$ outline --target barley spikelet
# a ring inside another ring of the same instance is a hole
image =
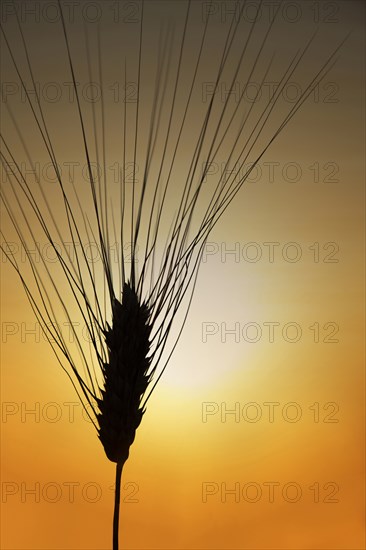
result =
[[[129,449],[134,440],[136,431],[141,421],[144,411],[140,408],[141,396],[145,392],[149,382],[148,370],[150,365],[150,360],[148,356],[150,345],[149,338],[152,327],[149,323],[149,308],[145,303],[141,303],[134,289],[127,283],[123,286],[122,303],[114,298],[113,305],[112,325],[105,333],[105,338],[109,354],[109,361],[103,365],[104,387],[102,391],[102,399],[98,400],[100,414],[98,414],[99,436],[109,460],[123,464],[129,456]]]

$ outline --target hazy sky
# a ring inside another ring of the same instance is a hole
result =
[[[130,228],[133,173],[137,195],[142,189],[150,128],[155,138],[142,219],[140,257],[141,262],[154,193],[160,175],[166,181],[180,131],[206,22],[207,33],[174,163],[158,243],[158,258],[162,251],[195,155],[234,12],[240,21],[217,85],[206,135],[195,169],[191,192],[197,187],[212,143],[220,146],[206,173],[204,188],[191,228],[194,234],[218,181],[238,181],[261,152],[295,102],[340,43],[351,32],[331,69],[259,162],[208,238],[188,321],[167,370],[152,397],[125,469],[121,518],[123,548],[249,549],[360,548],[363,537],[362,465],[363,351],[364,103],[364,67],[363,2],[338,0],[334,2],[284,1],[256,65],[252,66],[278,3],[264,0],[252,37],[236,72],[258,2],[192,1],[182,53],[180,77],[176,80],[187,2],[149,0],[144,4],[140,87],[138,91],[141,2],[99,2],[62,2],[91,161],[99,167],[102,211],[107,206],[110,243],[115,243],[113,225],[121,222],[119,171],[125,169],[127,209],[125,223]],[[77,397],[35,321],[22,286],[8,259],[2,254],[2,410],[3,546],[10,549],[103,549],[110,544],[113,471],[92,428],[83,415]],[[10,165],[19,167],[64,258],[71,239],[61,193],[49,155],[3,38],[2,43],[2,134],[7,145],[2,150],[8,164],[1,177],[3,192],[26,241],[22,244],[2,204],[2,231],[21,271],[36,291],[24,246],[29,247],[44,278],[48,269],[67,307],[66,315],[48,278],[47,283],[64,338],[76,362],[80,359],[69,328],[70,318],[85,349],[90,348],[84,323],[43,232],[13,175],[14,194],[6,174]],[[81,128],[57,3],[49,1],[2,2],[2,20],[7,40],[39,121],[40,117],[25,52],[14,11],[16,6],[45,120],[61,177],[80,226],[81,244],[93,265],[98,296],[104,302],[101,260],[95,245],[96,227]],[[257,142],[245,158],[242,151],[268,101],[296,54],[317,30],[315,38],[283,91]],[[160,120],[153,118],[154,90],[159,89]],[[118,261],[112,263],[116,293],[120,290]],[[134,154],[137,104],[140,113]],[[166,136],[174,97],[170,134]],[[222,124],[215,139],[215,131],[222,115]],[[129,232],[124,243],[129,254]]]

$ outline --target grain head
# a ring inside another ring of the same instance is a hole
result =
[[[148,370],[150,365],[150,360],[148,356],[150,345],[149,338],[152,327],[149,323],[149,309],[146,303],[141,303],[134,289],[128,282],[124,284],[121,303],[115,298],[113,304],[112,325],[105,333],[105,338],[109,354],[109,361],[104,364],[104,388],[101,392],[103,397],[98,400],[100,414],[98,414],[99,436],[107,456],[113,462],[124,463],[129,455],[129,449],[135,438],[135,433],[141,421],[144,411],[140,406],[141,397],[146,390],[149,382]]]

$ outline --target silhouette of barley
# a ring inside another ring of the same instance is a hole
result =
[[[26,101],[30,138],[9,101],[4,105],[12,128],[9,137],[2,134],[2,162],[7,175],[7,185],[2,187],[1,200],[10,225],[26,250],[29,271],[19,264],[3,234],[2,250],[20,278],[32,308],[58,360],[70,379],[97,432],[109,460],[116,463],[115,505],[113,527],[113,549],[117,550],[121,475],[151,394],[167,366],[184,326],[193,295],[201,259],[209,234],[266,151],[333,66],[342,43],[313,72],[298,99],[284,110],[280,103],[281,94],[298,70],[315,41],[315,32],[281,69],[276,68],[278,85],[260,108],[256,102],[244,106],[245,85],[237,102],[232,93],[241,70],[245,67],[245,83],[258,78],[257,98],[274,65],[275,42],[271,41],[281,4],[263,33],[257,16],[249,26],[242,21],[246,1],[238,2],[239,13],[217,32],[207,16],[198,34],[193,26],[198,17],[197,4],[190,2],[179,4],[174,25],[168,19],[160,27],[158,44],[153,48],[144,43],[148,28],[145,10],[151,8],[150,17],[155,18],[154,3],[140,4],[140,17],[135,70],[137,74],[136,101],[133,105],[124,102],[120,114],[122,121],[122,146],[120,150],[123,166],[116,186],[106,177],[107,135],[106,101],[102,93],[99,113],[93,101],[90,123],[78,87],[77,65],[60,1],[60,21],[57,25],[75,98],[70,139],[79,134],[88,171],[88,191],[78,183],[65,181],[59,168],[56,133],[36,86],[35,61],[16,10],[9,31],[2,29],[4,45]],[[29,184],[20,160],[21,150],[33,167],[32,141],[39,142],[54,171],[56,187],[49,196],[41,181]],[[96,43],[94,55],[89,29],[79,32],[78,41],[85,40],[84,62],[90,83],[96,70],[103,91],[103,70],[101,36],[98,26],[93,33]],[[42,234],[57,259],[50,267],[42,256],[39,264],[27,250],[30,243],[39,250],[38,233]],[[197,108],[197,92],[210,64],[213,68],[212,95]],[[70,302],[75,306],[87,328],[90,346],[81,341],[72,322]],[[77,246],[83,241],[98,243],[101,259],[101,269],[90,262],[84,247]],[[69,322],[78,352],[72,353],[57,324],[62,316]],[[225,158],[224,169],[214,183],[206,181],[210,165],[222,154]],[[122,67],[124,89],[128,83],[127,53],[121,52],[117,74]],[[142,99],[144,71],[149,74],[146,86],[152,89],[152,100]],[[218,91],[222,78],[227,84],[228,92],[224,101],[220,102]],[[110,245],[119,242],[116,273]],[[104,176],[93,174],[93,162],[104,164]],[[136,179],[136,163],[141,157],[143,170],[140,182]],[[127,179],[124,167],[132,159],[132,181]],[[234,164],[236,172],[224,177],[225,171]],[[178,329],[173,341],[169,334],[178,323]],[[144,64],[144,53],[151,49],[148,60]],[[156,60],[152,70],[149,65],[153,56]]]

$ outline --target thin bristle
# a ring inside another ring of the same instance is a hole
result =
[[[147,374],[151,360],[148,356],[150,345],[149,339],[152,327],[149,322],[150,313],[148,307],[145,303],[141,303],[134,289],[128,282],[124,284],[122,298],[122,303],[114,298],[113,305],[112,325],[105,333],[105,339],[109,354],[109,359],[104,366],[104,388],[102,392],[102,399],[98,400],[100,413],[97,417],[99,425],[99,436],[109,460],[123,464],[129,456],[129,449],[135,438],[135,433],[141,421],[144,410],[140,408],[141,397],[146,390],[150,379]]]

